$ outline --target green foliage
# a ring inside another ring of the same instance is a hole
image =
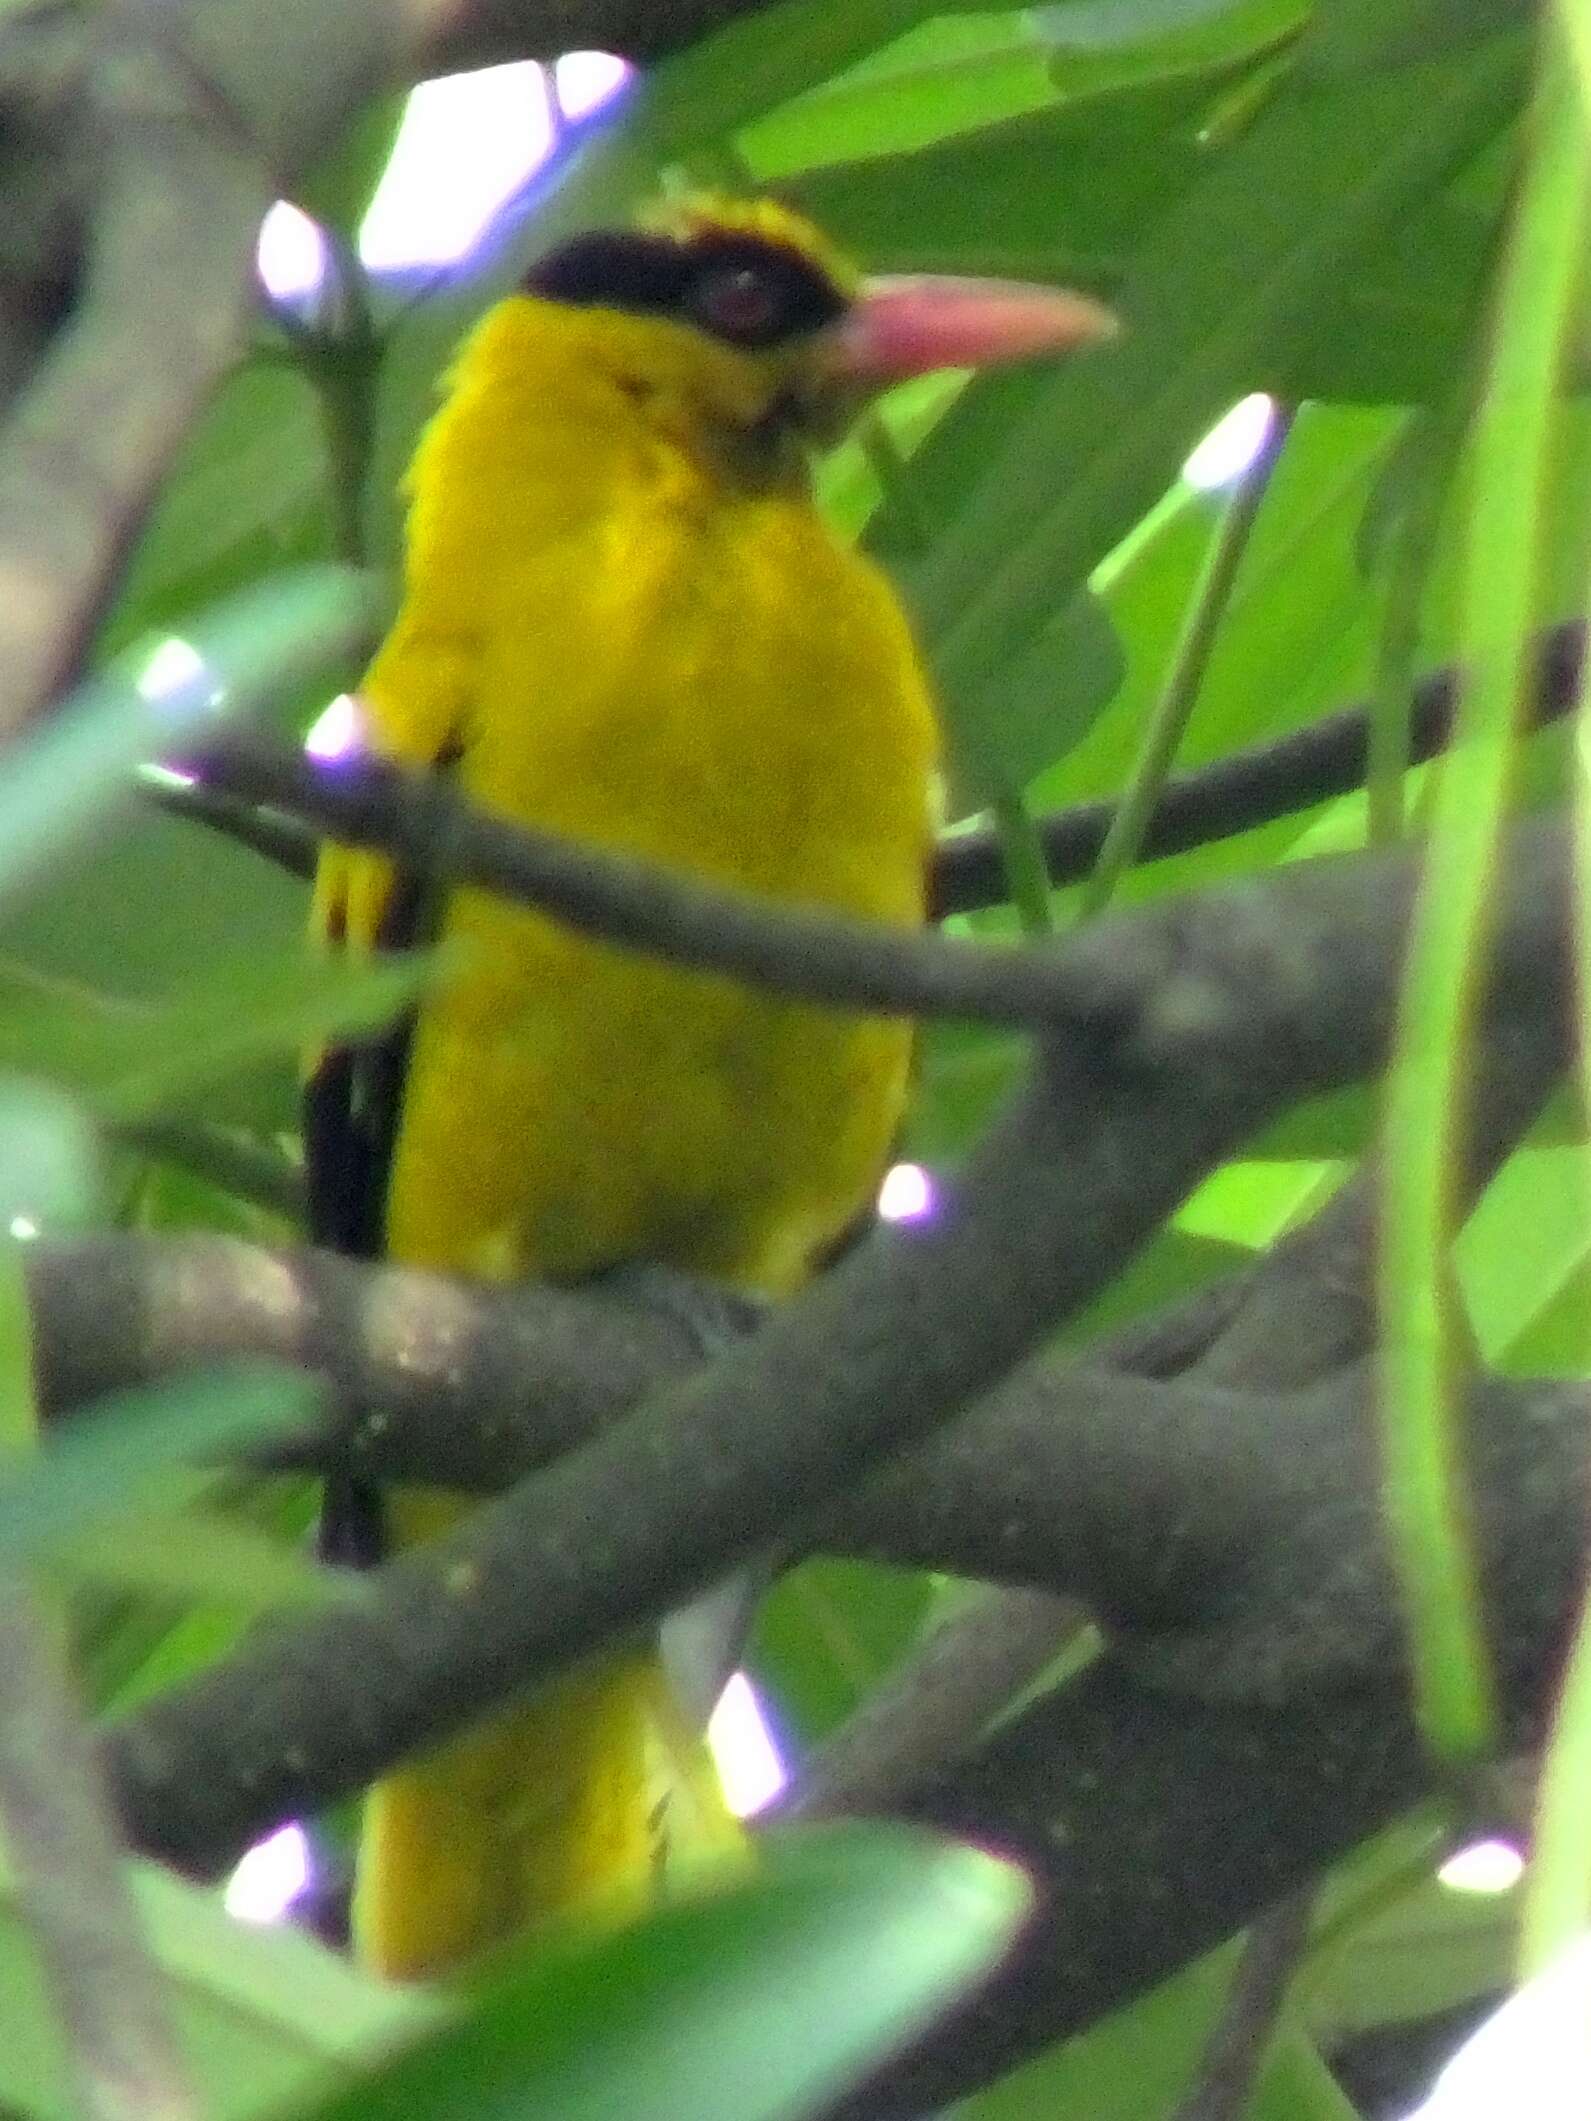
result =
[[[165,1982],[184,2053],[211,2121],[265,2121],[323,2097],[354,2068],[436,2027],[443,2015],[437,2003],[378,1984],[296,1931],[249,1928],[225,1915],[216,1896],[149,1865],[138,1865],[133,1882],[144,1930]],[[33,2121],[78,2121],[82,2111],[65,2071],[26,1931],[0,1865],[0,1991],[5,1999],[6,2041],[0,2051],[0,2108]]]
[[[532,191],[480,257],[420,298],[377,288],[368,336],[270,326],[189,435],[100,634],[98,682],[0,794],[0,1221],[282,1232],[247,1192],[107,1139],[149,1115],[218,1122],[278,1160],[294,1133],[297,1050],[326,1031],[380,1021],[412,997],[422,963],[349,975],[303,953],[304,888],[247,850],[125,798],[126,765],[155,740],[134,680],[165,635],[180,634],[274,727],[296,730],[354,672],[379,617],[368,586],[322,569],[351,539],[382,565],[398,550],[397,485],[456,335],[550,241],[623,214],[659,184],[744,173],[788,190],[879,270],[1003,271],[1082,285],[1120,306],[1122,340],[1069,366],[903,389],[823,470],[824,505],[901,579],[947,706],[953,814],[1042,812],[1122,790],[1205,568],[1221,505],[1179,479],[1186,452],[1236,398],[1269,389],[1302,404],[1222,605],[1171,771],[1282,737],[1381,684],[1397,713],[1404,678],[1477,639],[1470,530],[1522,448],[1483,458],[1468,441],[1531,60],[1525,7],[1503,0],[1081,0],[1020,12],[895,0],[785,0],[663,66]],[[986,1963],[1019,1911],[1010,1876],[981,1857],[885,1832],[790,1841],[756,1880],[664,1912],[636,1933],[529,1958],[451,2014],[379,1991],[301,1937],[242,1932],[207,1897],[154,1876],[139,1881],[207,2105],[224,2118],[313,2108],[329,2115],[803,2113]],[[195,1453],[295,1413],[279,1382],[221,1374],[142,1394],[32,1457],[0,1487],[0,1551],[37,1558],[73,1601],[85,1690],[125,1706],[215,1656],[257,1618],[336,1592],[303,1553],[303,1488],[192,1472]],[[1301,2027],[1323,2036],[1445,2006],[1502,1978],[1512,1921],[1435,1888],[1425,1847],[1317,1955],[1250,2108],[1255,2116],[1344,2111]],[[1580,1113],[1567,1099],[1498,1178],[1457,1242],[1462,1301],[1488,1361],[1582,1377],[1591,1363],[1591,1221]],[[1204,1186],[1065,1339],[1072,1347],[1231,1272],[1316,1204],[1376,1136],[1378,1097],[1361,1089],[1299,1108]],[[767,1600],[749,1655],[792,1747],[820,1739],[923,1639],[948,1595],[937,1579],[819,1560],[789,1573]],[[1223,1953],[971,2102],[967,2117],[1169,2115],[1197,2065],[1232,1967]],[[1025,1042],[987,1027],[937,1026],[926,1035],[904,1150],[940,1171],[956,1164],[1023,1070]],[[1577,405],[1539,441],[1527,504],[1540,562],[1510,620],[1581,610],[1591,557],[1591,423]],[[1354,794],[1122,874],[1115,897],[1135,904],[1365,843],[1366,800]],[[0,1894],[0,2107],[66,2114],[18,1917]],[[345,236],[370,195],[400,113],[384,100],[329,155],[304,198]],[[1512,756],[1518,801],[1558,801],[1576,782],[1573,744],[1549,733]],[[1406,776],[1392,820],[1428,807],[1430,773]],[[1011,932],[1009,904],[966,919],[967,933]],[[27,1375],[12,1317],[7,1377]],[[1435,1125],[1429,1089],[1409,1124]]]
[[[1029,1894],[1019,1871],[993,1857],[895,1827],[848,1827],[787,1835],[768,1843],[753,1874],[610,1935],[536,1953],[474,1998],[466,2019],[321,2110],[323,2121],[405,2121],[418,2114],[472,2121],[600,2121],[619,2113],[691,2114],[703,2121],[772,2121],[804,2114],[896,2046],[942,2002],[997,1959],[1026,1912]]]
[[[0,1557],[11,1567],[46,1556],[93,1521],[125,1507],[168,1468],[302,1429],[314,1415],[315,1389],[296,1372],[266,1365],[242,1365],[119,1394],[100,1403],[0,1485]]]

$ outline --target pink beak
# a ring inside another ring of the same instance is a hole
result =
[[[847,314],[828,334],[828,373],[840,382],[873,389],[946,367],[974,368],[1058,354],[1110,338],[1121,329],[1117,317],[1103,305],[1080,293],[1014,280],[950,276],[911,275],[870,278]]]

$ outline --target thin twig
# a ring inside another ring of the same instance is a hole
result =
[[[1139,852],[1141,860],[1165,857],[1243,832],[1363,786],[1366,774],[1371,710],[1358,706],[1323,718],[1278,741],[1240,751],[1168,783],[1150,815]],[[930,910],[938,917],[998,903],[1006,896],[999,846],[992,832],[970,832],[943,841],[936,855]],[[1102,801],[1068,808],[1038,822],[1051,881],[1056,887],[1079,881],[1091,872],[1115,815],[1115,805]],[[1575,702],[1584,650],[1584,625],[1578,621],[1557,626],[1537,638],[1529,713],[1538,727],[1567,713]],[[1449,743],[1458,672],[1450,665],[1426,677],[1414,690],[1408,735],[1410,763],[1422,763]]]
[[[724,972],[834,1006],[879,1013],[971,1017],[1021,1026],[1064,1018],[1076,1004],[1060,960],[1048,949],[987,947],[753,898],[632,856],[577,843],[540,829],[517,825],[469,803],[446,781],[368,755],[324,765],[287,746],[239,736],[195,762],[203,782],[229,796],[284,811],[343,843],[381,848],[427,876],[479,885],[515,902],[537,906],[584,932],[677,962]]]
[[[152,780],[140,784],[140,792],[156,807],[174,817],[209,828],[256,853],[292,875],[308,882],[315,872],[319,841],[299,823],[262,808],[228,798],[196,782]]]
[[[1109,903],[1124,872],[1137,862],[1148,824],[1195,707],[1238,572],[1274,472],[1293,426],[1292,409],[1278,408],[1262,446],[1228,500],[1191,599],[1164,684],[1142,732],[1124,796],[1115,813],[1078,909],[1078,918],[1093,918]]]
[[[933,1630],[901,1668],[889,1674],[803,1764],[784,1813],[805,1818],[888,1811],[928,1775],[940,1772],[973,1745],[991,1723],[1086,1627],[1086,1611],[1078,1602],[1041,1591],[988,1589],[977,1592],[967,1607]]]
[[[1146,823],[1139,855],[1145,860],[1178,853],[1263,825],[1364,785],[1372,709],[1352,707],[1271,743],[1245,749],[1165,784]],[[297,877],[309,878],[314,870],[320,839],[308,826],[199,784],[184,787],[152,784],[145,791],[163,809],[231,836]],[[930,912],[938,918],[999,903],[1010,895],[997,836],[987,830],[949,835],[935,850],[930,883]],[[1053,888],[1076,882],[1091,872],[1117,810],[1109,803],[1090,801],[1033,821]],[[1531,712],[1537,726],[1567,713],[1575,700],[1583,649],[1583,628],[1578,622],[1563,624],[1540,637]],[[1414,691],[1408,735],[1411,764],[1436,756],[1449,740],[1456,673],[1448,667],[1432,674]]]
[[[291,1221],[301,1223],[306,1203],[302,1170],[289,1157],[232,1130],[202,1120],[156,1117],[117,1124],[110,1131],[117,1141],[152,1158],[179,1167],[229,1195],[254,1202]]]
[[[100,1765],[77,1707],[58,1635],[22,1582],[0,1583],[0,1823],[14,1891],[42,1961],[86,2115],[93,2121],[197,2121],[200,2109],[179,2057],[161,1979],[147,1949],[129,1888],[125,1860],[112,1828]]]
[[[1203,2056],[1195,2084],[1177,2106],[1171,2121],[1241,2121],[1256,2087],[1286,1999],[1287,1990],[1307,1946],[1314,1895],[1306,1889],[1288,1897],[1253,1923],[1220,2017]]]

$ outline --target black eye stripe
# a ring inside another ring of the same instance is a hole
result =
[[[523,284],[527,292],[557,301],[671,316],[695,323],[736,345],[765,348],[821,328],[845,312],[846,298],[821,269],[794,249],[743,232],[707,230],[685,242],[642,232],[600,232],[575,238],[557,248],[533,267]],[[746,274],[768,293],[766,304],[740,304],[741,318],[715,318],[711,301],[697,297],[734,274]]]

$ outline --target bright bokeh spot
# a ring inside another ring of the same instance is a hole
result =
[[[1523,2121],[1584,2121],[1591,2082],[1591,1935],[1578,1940],[1499,2008],[1459,2050],[1440,2075],[1430,2097],[1407,2121],[1497,2121],[1497,2116],[1512,2115]]]
[[[556,118],[573,124],[594,114],[622,87],[632,71],[626,62],[607,52],[581,50],[557,60],[551,76],[536,62],[517,62],[420,84],[411,94],[394,148],[359,235],[363,263],[378,270],[448,263],[468,252],[503,203],[538,169],[556,147]],[[284,301],[312,294],[325,275],[325,241],[311,220],[288,202],[277,202],[263,222],[256,256],[260,278],[271,296]]]
[[[627,62],[613,54],[600,51],[579,51],[564,55],[555,63],[554,84],[559,111],[564,118],[573,121],[586,117],[599,108],[623,85],[631,72]]]
[[[419,84],[410,97],[391,158],[360,230],[360,256],[374,269],[451,261],[468,250],[509,195],[543,162],[554,144],[554,127],[544,72],[534,61],[515,63]]]
[[[9,1233],[14,1240],[25,1241],[36,1238],[39,1233],[39,1225],[33,1218],[23,1214],[18,1214],[11,1218],[9,1225]]]
[[[199,651],[181,637],[169,636],[154,647],[136,681],[136,691],[150,705],[188,710],[217,705],[222,691]]]
[[[922,1219],[932,1213],[935,1202],[933,1183],[927,1171],[916,1163],[899,1163],[890,1168],[883,1179],[878,1196],[877,1211],[882,1219],[893,1222],[908,1222]]]
[[[743,1672],[730,1677],[708,1723],[707,1738],[730,1810],[739,1818],[749,1817],[769,1805],[785,1788],[788,1777],[753,1687]]]
[[[1265,444],[1275,419],[1275,402],[1266,394],[1254,393],[1238,402],[1194,449],[1184,464],[1182,475],[1187,484],[1201,491],[1217,490],[1233,483],[1249,469]]]
[[[266,290],[278,300],[310,294],[319,284],[326,268],[326,245],[318,228],[301,210],[282,200],[269,210],[262,225],[257,248],[257,270]]]
[[[1525,1857],[1515,1845],[1493,1836],[1458,1851],[1439,1867],[1438,1876],[1443,1886],[1458,1892],[1493,1895],[1508,1891],[1520,1881],[1525,1869]]]
[[[333,762],[359,750],[364,740],[364,721],[359,703],[353,695],[345,693],[335,697],[315,720],[305,738],[305,751],[312,757],[325,762]]]
[[[280,1922],[310,1882],[311,1868],[308,1840],[302,1828],[289,1823],[247,1852],[233,1871],[223,1894],[226,1911],[237,1919],[258,1923]]]
[[[145,762],[138,767],[139,777],[152,784],[176,789],[193,788],[199,784],[199,777],[194,773],[155,762]]]

